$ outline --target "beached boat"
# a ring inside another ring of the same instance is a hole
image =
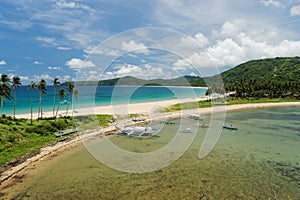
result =
[[[188,133],[192,133],[192,130],[190,128],[186,128],[186,129],[179,131],[181,132]]]
[[[76,129],[68,129],[64,130],[54,133],[56,137],[58,137],[71,134],[77,132],[78,131],[77,127]]]
[[[229,126],[223,125],[223,127],[221,128],[225,129],[234,130],[238,130],[238,128],[237,127],[233,127],[232,125]]]
[[[160,121],[160,123],[169,124],[177,124],[173,121],[167,120],[162,120],[164,121]]]
[[[115,134],[118,136],[122,136],[135,137],[142,138],[147,137],[151,137],[160,131],[158,130],[160,129],[149,127],[138,126],[132,127],[127,127],[123,128],[118,125],[115,127],[121,131]]]
[[[203,117],[197,114],[192,114],[188,116],[189,119],[198,120],[203,120],[206,118],[204,117]]]

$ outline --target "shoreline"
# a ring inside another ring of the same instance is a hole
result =
[[[100,114],[98,113],[111,115],[126,114],[147,114],[152,113],[157,109],[166,107],[179,103],[193,102],[200,101],[204,101],[209,99],[209,96],[202,96],[204,97],[196,98],[178,99],[158,101],[145,102],[128,104],[123,104],[103,106],[87,107],[82,108],[74,109],[74,116],[93,114]],[[26,114],[16,114],[16,118],[25,118],[30,119],[32,114],[28,113],[24,113]],[[53,111],[46,111],[48,112],[43,112],[43,116],[44,118],[53,117],[52,112]],[[64,116],[66,112],[66,110],[61,110],[58,112],[58,116]],[[33,115],[33,119],[37,119],[38,112],[34,112]],[[72,114],[72,107],[70,106],[68,115],[71,116]]]
[[[1,172],[0,177],[0,185],[5,182],[9,180],[20,172],[24,171],[27,168],[42,159],[51,159],[52,156],[62,152],[62,153],[66,150],[72,148],[76,146],[80,143],[82,139],[87,139],[96,136],[100,136],[104,137],[106,133],[112,132],[116,129],[113,125],[105,128],[86,131],[74,136],[67,140],[54,143],[54,144],[46,146],[40,149],[37,154],[33,153],[33,156],[26,159],[22,162],[15,165],[9,166]],[[278,103],[263,103],[243,104],[239,104],[224,106],[218,106],[221,110],[232,111],[248,109],[254,109],[272,107],[283,107],[296,106],[300,106],[300,102],[280,102]],[[214,107],[206,107],[208,108],[203,108],[188,110],[191,114],[196,112],[199,114],[208,114],[212,112]],[[160,116],[155,119],[170,118],[174,118],[179,117],[182,115],[181,111],[174,111],[176,112],[165,113]],[[140,107],[136,108],[140,110]],[[145,105],[142,107],[145,108]]]

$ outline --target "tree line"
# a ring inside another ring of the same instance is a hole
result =
[[[17,100],[17,94],[16,96],[17,91],[16,89],[22,85],[20,77],[16,76],[12,77],[12,79],[5,74],[2,74],[0,80],[0,96],[1,104],[0,113],[2,118],[4,102],[5,104],[5,100],[14,100],[13,118],[15,118]],[[54,93],[53,96],[53,104],[52,115],[56,118],[58,114],[60,103],[56,104],[56,97],[58,96],[61,102],[67,96],[68,100],[65,100],[63,103],[67,104],[66,115],[68,117],[69,105],[71,101],[71,97],[78,98],[79,94],[78,90],[74,89],[74,83],[68,83],[67,89],[62,88],[57,91],[57,87],[61,85],[61,84],[58,78],[54,78],[52,82],[52,88]],[[43,78],[37,83],[33,81],[27,86],[30,91],[30,105],[31,123],[33,118],[33,98],[34,92],[36,89],[39,93],[39,98],[38,119],[43,118],[43,97],[47,92],[47,83]],[[69,92],[67,94],[66,89]]]
[[[231,97],[240,98],[288,98],[293,98],[300,99],[300,82],[290,81],[265,80],[259,79],[261,80],[252,79],[248,80],[246,79],[242,79],[231,83],[226,83],[223,85],[217,86],[219,85],[213,85],[209,87],[206,93],[208,95],[215,93],[222,94],[231,92]]]

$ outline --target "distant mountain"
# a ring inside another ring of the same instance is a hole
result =
[[[76,82],[76,85],[82,85],[86,86],[91,85],[105,86],[124,85],[137,85],[156,86],[160,86],[162,85],[167,86],[165,85],[172,86],[191,86],[189,85],[196,86],[205,86],[205,83],[203,79],[199,77],[193,76],[185,76],[172,79],[157,79],[145,80],[130,76],[124,76],[126,77],[111,79],[96,81],[84,81]],[[69,83],[64,83],[65,86]]]
[[[248,80],[252,79],[257,81],[262,80],[266,81],[289,82],[300,82],[300,57],[284,57],[280,58],[279,57],[275,58],[270,58],[257,60],[253,60],[239,65],[229,70],[222,73],[221,74],[224,84],[228,84],[236,82],[242,80]],[[206,84],[203,78],[195,76],[184,76],[172,79],[157,79],[145,80],[130,76],[125,77],[98,81],[85,81],[77,82],[77,85],[95,85],[112,86],[117,84],[120,85],[158,85],[181,86],[187,85],[198,86],[206,86]],[[214,77],[208,77],[204,79],[210,82]]]

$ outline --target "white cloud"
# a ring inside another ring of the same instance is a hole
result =
[[[54,46],[58,45],[57,44],[54,38],[46,37],[37,37],[36,39],[39,41],[43,42],[48,45]]]
[[[42,65],[43,63],[39,61],[34,61],[33,64],[38,65]]]
[[[59,0],[61,1],[57,1],[56,4],[57,7],[63,9],[81,9],[89,11],[93,11],[94,10],[89,7],[89,6],[82,4],[81,4],[74,2],[67,2],[63,0]]]
[[[60,47],[62,46],[56,48],[59,50],[71,50],[71,48],[67,47]]]
[[[123,65],[118,65],[114,66],[113,70],[105,72],[101,78],[102,79],[108,79],[112,78],[128,76],[132,76],[137,77],[143,79],[164,78],[173,78],[175,74],[171,72],[169,67],[164,66],[159,64],[147,64],[139,66],[134,65],[130,64],[125,64]]]
[[[120,51],[116,49],[106,48],[99,46],[93,48],[91,47],[89,47],[83,51],[86,53],[89,54],[99,54],[111,56],[118,56],[120,55]]]
[[[292,16],[296,16],[300,15],[300,5],[299,5],[292,7],[290,10],[290,15]]]
[[[261,0],[261,4],[262,2],[266,7],[271,6],[280,7],[283,5],[279,2],[281,1],[271,0]]]
[[[48,69],[53,70],[62,70],[60,66],[49,66]]]
[[[208,45],[209,41],[207,37],[206,37],[201,33],[197,33],[195,36],[195,38],[201,47],[203,47],[207,45]]]
[[[138,43],[133,40],[131,40],[128,42],[123,41],[121,44],[121,50],[127,51],[129,52],[134,51],[140,53],[148,53],[149,51],[147,47],[142,43]]]
[[[27,76],[19,76],[19,78],[20,78],[22,83],[24,82],[22,81],[27,81],[32,80]]]
[[[86,61],[76,58],[71,58],[73,59],[69,60],[64,64],[67,66],[71,68],[71,69],[75,69],[90,68],[95,67],[95,64],[91,61]]]
[[[6,65],[6,61],[5,60],[1,60],[0,63],[0,65]]]
[[[49,84],[53,79],[53,77],[48,74],[44,74],[40,75],[33,75],[32,79],[30,79],[37,83],[42,79],[43,79]]]

